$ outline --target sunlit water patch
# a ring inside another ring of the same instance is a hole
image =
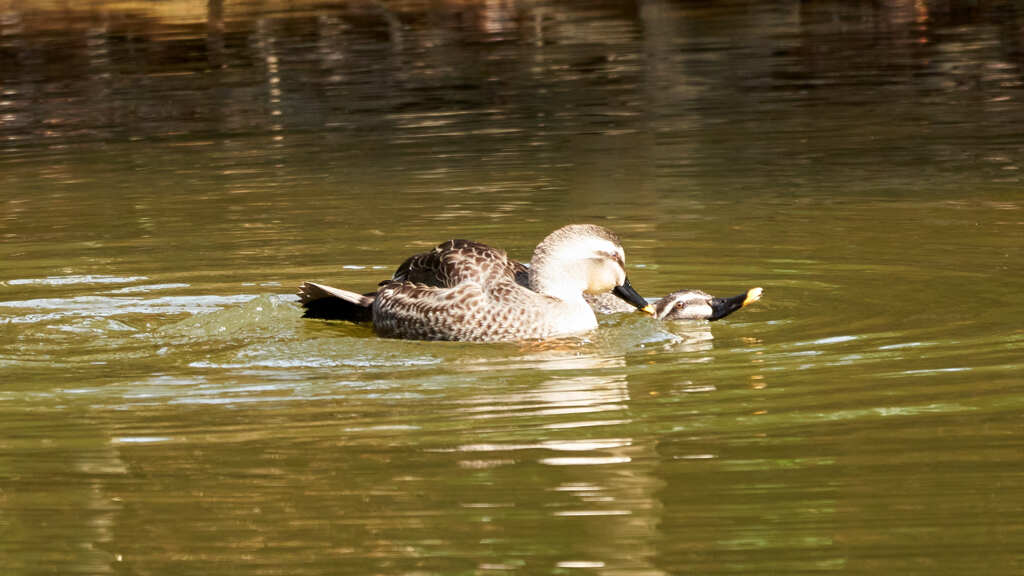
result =
[[[128,284],[146,280],[148,279],[143,276],[138,276],[124,277],[105,275],[72,275],[68,276],[54,276],[43,278],[28,278],[7,280],[1,283],[11,286],[57,286],[103,284]]]

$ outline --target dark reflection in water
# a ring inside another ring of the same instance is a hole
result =
[[[1020,102],[1024,37],[1020,7],[1011,2],[981,3],[969,8],[946,2],[825,2],[725,3],[713,7],[665,2],[351,3],[288,3],[289,10],[214,1],[128,5],[124,8],[84,8],[15,1],[3,16],[0,83],[3,87],[1,138],[9,154],[46,146],[145,139],[181,140],[267,134],[280,148],[287,133],[316,132],[317,139],[304,145],[319,150],[367,150],[379,145],[426,147],[435,170],[481,157],[491,165],[558,164],[591,133],[619,137],[612,149],[643,146],[661,177],[739,167],[760,177],[781,172],[798,181],[823,167],[873,170],[859,161],[864,149],[874,149],[888,172],[908,178],[926,161],[943,173],[956,173],[957,166],[983,164],[992,180],[1017,180],[1021,154],[1017,128],[1024,119]],[[466,150],[459,141],[471,136],[480,148]],[[749,147],[734,147],[736,136],[750,141]]]

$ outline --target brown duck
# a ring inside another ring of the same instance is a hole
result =
[[[311,282],[303,283],[298,292],[307,317],[371,322],[381,336],[420,340],[450,340],[488,342],[553,338],[587,332],[598,326],[594,311],[584,298],[584,294],[611,293],[634,308],[654,315],[654,310],[631,286],[626,276],[624,251],[617,236],[608,229],[596,225],[578,224],[563,227],[549,234],[535,249],[529,268],[509,258],[504,251],[468,240],[450,240],[425,253],[412,256],[399,267],[392,278],[381,283],[375,292],[362,294]]]

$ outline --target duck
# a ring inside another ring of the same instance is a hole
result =
[[[564,337],[585,333],[598,327],[596,316],[583,294],[610,294],[626,303],[628,308],[654,316],[654,308],[632,288],[625,269],[625,253],[618,236],[607,228],[591,224],[569,224],[550,233],[535,247],[529,267],[508,257],[504,251],[475,241],[453,239],[440,244],[430,251],[411,256],[401,264],[391,278],[380,283],[374,292],[360,293],[307,281],[297,290],[306,318],[336,319],[372,323],[375,332],[384,337],[415,340],[438,340],[484,342],[521,341]]]
[[[764,288],[756,287],[736,296],[721,298],[715,297],[703,291],[694,289],[684,289],[673,292],[653,302],[654,317],[660,320],[694,320],[715,321],[721,319],[746,306],[761,299]],[[587,295],[585,298],[595,311],[606,314],[628,311],[615,298],[609,298],[604,294]]]

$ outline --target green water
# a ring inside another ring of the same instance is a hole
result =
[[[966,574],[1017,575],[1024,570],[1024,393],[1022,382],[1024,263],[1022,8],[1013,2],[952,9],[945,3],[547,3],[231,4],[197,2],[94,4],[88,11],[13,1],[0,21],[0,559],[4,574]],[[660,323],[638,315],[607,316],[583,339],[515,345],[404,342],[377,338],[366,327],[303,319],[292,291],[304,279],[368,291],[408,255],[455,236],[483,241],[525,260],[542,236],[568,222],[598,222],[623,237],[632,285],[653,297],[686,287],[726,296],[763,285],[764,300],[715,324]]]

